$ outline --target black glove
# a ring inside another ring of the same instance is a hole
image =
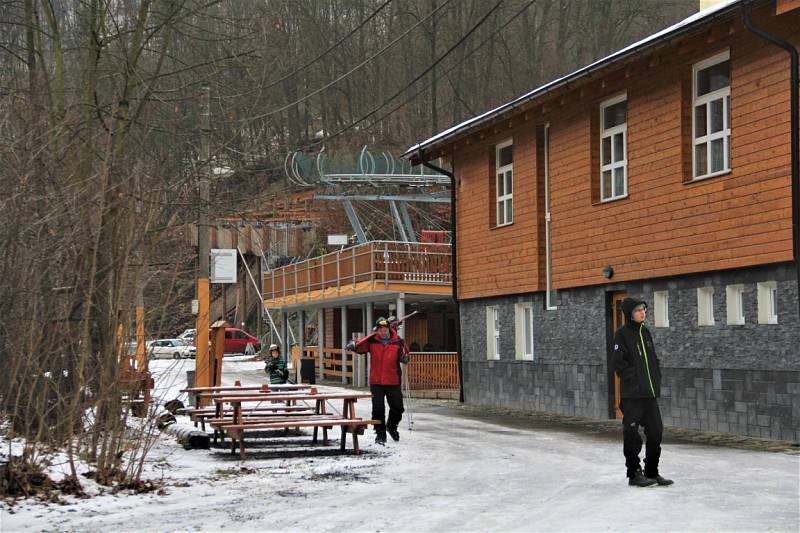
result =
[[[345,345],[345,350],[352,351],[354,351],[356,347],[356,345],[355,343],[351,341]]]
[[[267,372],[271,372],[270,373],[275,371],[277,367],[275,364],[268,364],[265,369]]]

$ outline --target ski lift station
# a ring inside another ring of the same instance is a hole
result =
[[[285,161],[286,176],[294,184],[315,189],[314,200],[337,203],[345,211],[352,233],[340,241],[340,247],[329,253],[284,265],[268,266],[263,272],[263,297],[265,314],[286,345],[294,345],[295,368],[298,373],[301,359],[304,379],[312,373],[316,379],[335,380],[358,386],[367,385],[368,363],[364,356],[347,352],[343,348],[349,341],[369,332],[378,317],[400,316],[415,310],[419,312],[412,320],[401,326],[399,332],[409,344],[412,354],[409,377],[413,389],[458,391],[458,376],[455,308],[451,300],[452,287],[450,233],[441,225],[434,225],[420,204],[444,204],[432,207],[448,211],[450,202],[449,178],[395,158],[386,152],[374,155],[365,146],[354,158],[334,158],[323,149],[313,157],[298,152],[288,154]],[[380,213],[385,220],[377,221],[375,213]]]

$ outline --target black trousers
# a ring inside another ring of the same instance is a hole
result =
[[[386,426],[396,428],[401,420],[404,411],[403,402],[403,398],[400,385],[370,385],[370,391],[372,395],[372,419],[378,420],[382,423],[374,428],[377,433],[385,432]],[[389,412],[388,421],[385,417],[385,409],[384,398],[389,407]]]
[[[646,436],[646,456],[644,462],[644,473],[646,477],[654,477],[658,475],[658,468],[661,451],[661,444],[663,432],[663,425],[658,404],[656,398],[644,399],[625,399],[621,401],[620,408],[623,413],[623,448],[628,478],[632,477],[640,467],[639,453],[642,447],[642,440],[639,434],[639,426],[643,426]]]

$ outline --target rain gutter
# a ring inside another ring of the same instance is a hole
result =
[[[800,154],[800,133],[798,119],[798,52],[794,45],[784,39],[755,26],[751,18],[752,2],[744,2],[741,6],[743,24],[748,31],[778,47],[782,48],[788,52],[790,57],[790,112],[791,176],[792,212],[792,229],[793,255],[797,277],[798,288],[800,291],[800,162],[797,158]],[[798,298],[798,317],[800,320],[800,298]]]
[[[455,308],[456,319],[455,324],[456,345],[458,354],[459,401],[464,403],[463,352],[461,342],[461,330],[460,309],[458,297],[457,257],[456,206],[456,187],[454,174],[427,161],[425,157],[424,151],[421,147],[418,152],[418,156],[422,165],[436,172],[447,176],[450,181],[450,193],[451,199],[450,203],[451,237],[451,276],[452,298]]]

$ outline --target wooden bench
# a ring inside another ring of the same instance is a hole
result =
[[[210,408],[190,408],[179,410],[178,412],[187,416],[194,422],[196,427],[200,423],[201,429],[205,431],[205,425],[208,420],[213,418],[228,417],[233,416],[233,409],[225,409],[220,414],[215,406]],[[249,418],[270,413],[289,412],[314,412],[314,408],[303,405],[295,405],[275,404],[273,405],[261,406],[242,409],[241,416]]]
[[[314,410],[309,408],[303,412],[299,410],[287,413],[280,412],[255,414],[251,416],[243,416],[239,423],[246,426],[254,424],[258,424],[289,421],[300,421],[312,419],[316,417],[328,417],[332,415],[319,414]],[[213,440],[216,444],[218,436],[223,443],[224,441],[225,426],[238,424],[233,416],[225,416],[221,417],[209,418],[205,420],[214,430]],[[290,428],[287,427],[285,432],[288,434]]]
[[[379,424],[379,420],[366,420],[355,418],[346,418],[330,415],[319,417],[314,417],[310,419],[296,420],[272,421],[261,423],[249,423],[223,425],[222,427],[230,436],[232,440],[231,454],[235,454],[237,443],[239,447],[240,459],[244,461],[245,451],[245,443],[244,436],[246,431],[259,430],[273,430],[288,429],[294,427],[314,427],[312,443],[318,443],[318,429],[323,428],[323,444],[327,444],[327,430],[335,426],[342,427],[340,446],[341,452],[346,450],[346,434],[351,432],[354,452],[359,455],[358,435],[363,433],[367,426]]]

